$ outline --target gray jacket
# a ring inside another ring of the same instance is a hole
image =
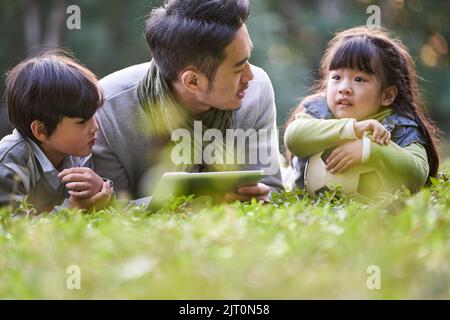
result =
[[[64,200],[68,198],[68,191],[61,182],[58,176],[58,171],[51,163],[39,147],[32,141],[24,137],[15,129],[13,133],[3,138],[0,142],[0,206],[11,204],[17,205],[27,197],[28,202],[39,212],[53,210],[55,206],[64,205],[68,205],[67,201],[63,204]],[[90,156],[84,158],[71,156],[67,156],[63,161],[59,169],[61,171],[66,168],[79,167],[86,166],[91,168]]]
[[[143,179],[153,185],[158,181],[163,171],[160,166],[160,162],[167,162],[167,158],[159,159],[159,153],[167,145],[143,133],[140,122],[146,117],[139,103],[137,93],[137,86],[148,70],[149,62],[120,70],[100,80],[101,85],[105,93],[105,105],[97,111],[96,116],[100,129],[97,135],[97,142],[93,148],[93,156],[94,166],[98,174],[113,181],[116,193],[126,192],[134,198],[150,195],[145,188],[141,188]],[[278,134],[276,128],[276,110],[272,85],[268,76],[261,68],[251,66],[255,77],[249,84],[249,87],[240,109],[235,112],[231,128],[247,130],[252,128],[256,131],[263,129],[272,130],[270,140],[267,144],[261,143],[255,144],[246,143],[244,152],[248,154],[250,150],[257,150],[265,147],[270,160],[263,163],[270,163],[265,165],[259,161],[254,164],[248,164],[240,169],[263,169],[267,174],[263,177],[262,182],[268,185],[272,191],[278,191],[283,188],[279,166]]]

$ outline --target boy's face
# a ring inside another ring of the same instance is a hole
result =
[[[330,70],[327,82],[327,103],[331,111],[336,118],[352,118],[358,120],[362,120],[381,111],[383,106],[381,85],[376,76],[362,71],[345,68],[335,70]]]
[[[226,58],[218,68],[214,77],[211,88],[205,87],[199,99],[205,105],[226,110],[233,110],[238,109],[241,105],[250,81],[255,77],[252,72],[248,61],[250,57],[253,46],[245,24],[238,30],[234,39],[225,49],[225,54]]]
[[[99,129],[94,116],[87,120],[80,118],[74,118],[64,117],[51,135],[46,138],[42,143],[46,151],[63,156],[69,155],[83,157],[89,155],[96,140],[96,131]]]

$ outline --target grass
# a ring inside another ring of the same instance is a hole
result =
[[[7,209],[0,209],[0,299],[45,299],[280,299],[352,298],[361,299],[450,299],[450,293],[450,185],[447,166],[432,186],[413,196],[405,192],[382,197],[371,203],[361,203],[332,193],[314,201],[301,193],[286,193],[276,198],[269,204],[250,203],[209,206],[192,201],[187,204],[181,198],[156,213],[147,212],[141,208],[124,208],[121,204],[103,211],[88,214],[74,210],[65,210],[57,214],[32,215],[26,207],[12,212]],[[81,289],[69,290],[66,284],[72,273],[66,273],[71,265],[77,265],[81,273]],[[368,290],[367,281],[372,275],[366,271],[372,265],[379,266],[381,289]]]

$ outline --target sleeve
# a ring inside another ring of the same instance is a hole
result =
[[[11,204],[16,204],[22,202],[28,194],[27,189],[26,183],[28,175],[26,168],[12,168],[0,162],[0,206],[3,206]]]
[[[262,94],[259,105],[259,109],[262,110],[255,124],[255,128],[259,133],[258,146],[249,146],[250,155],[253,148],[260,149],[254,154],[259,154],[258,168],[263,169],[264,173],[261,182],[269,186],[271,192],[279,193],[284,189],[281,176],[279,147],[278,138],[278,132],[276,122],[276,108],[274,96],[274,91],[270,80],[267,76],[267,79],[262,87]],[[261,135],[261,133],[267,133],[267,136]]]
[[[292,154],[301,158],[307,157],[324,150],[335,147],[345,141],[355,139],[356,137],[353,128],[354,119],[347,118],[339,119],[317,119],[304,112],[301,112],[296,115],[296,119],[287,127],[284,138],[286,147]]]
[[[114,141],[114,131],[109,118],[107,116],[101,108],[96,115],[97,121],[99,125],[99,130],[97,133],[97,140],[92,151],[93,169],[100,177],[112,181],[116,192],[123,191],[129,191],[129,181],[124,168],[119,158],[115,152],[113,152],[114,148],[107,137],[110,137],[111,141]]]
[[[429,165],[426,151],[423,145],[417,143],[413,143],[403,148],[391,141],[388,145],[382,146],[371,141],[366,134],[363,139],[370,141],[370,154],[366,162],[367,164],[381,169],[389,180],[394,182],[400,186],[404,185],[413,191],[417,191],[425,184],[429,174]]]

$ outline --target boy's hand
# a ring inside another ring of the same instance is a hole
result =
[[[73,168],[66,169],[60,172],[58,176],[69,190],[69,196],[79,199],[86,199],[91,197],[95,195],[102,189],[103,181],[92,169],[83,167],[79,167]]]
[[[346,142],[335,149],[333,151],[326,161],[326,169],[333,174],[343,172],[352,166],[356,165],[361,163],[362,159],[363,143],[362,139],[357,139]]]
[[[106,181],[102,183],[102,188],[98,193],[91,197],[83,199],[80,199],[70,195],[69,202],[72,208],[77,207],[75,208],[85,209],[94,208],[98,210],[103,209],[109,202],[113,193],[113,189],[110,181]]]
[[[362,138],[365,131],[371,131],[372,135],[371,139],[372,141],[381,145],[385,145],[389,143],[391,136],[390,132],[380,123],[376,120],[370,119],[371,120],[359,121],[354,121],[354,128],[355,134],[358,138]]]
[[[268,186],[262,183],[257,183],[259,184],[249,186],[245,186],[241,187],[234,193],[229,193],[225,195],[225,200],[231,202],[238,200],[243,202],[248,201],[254,198],[261,201],[267,202],[269,199],[269,192],[270,190]]]

